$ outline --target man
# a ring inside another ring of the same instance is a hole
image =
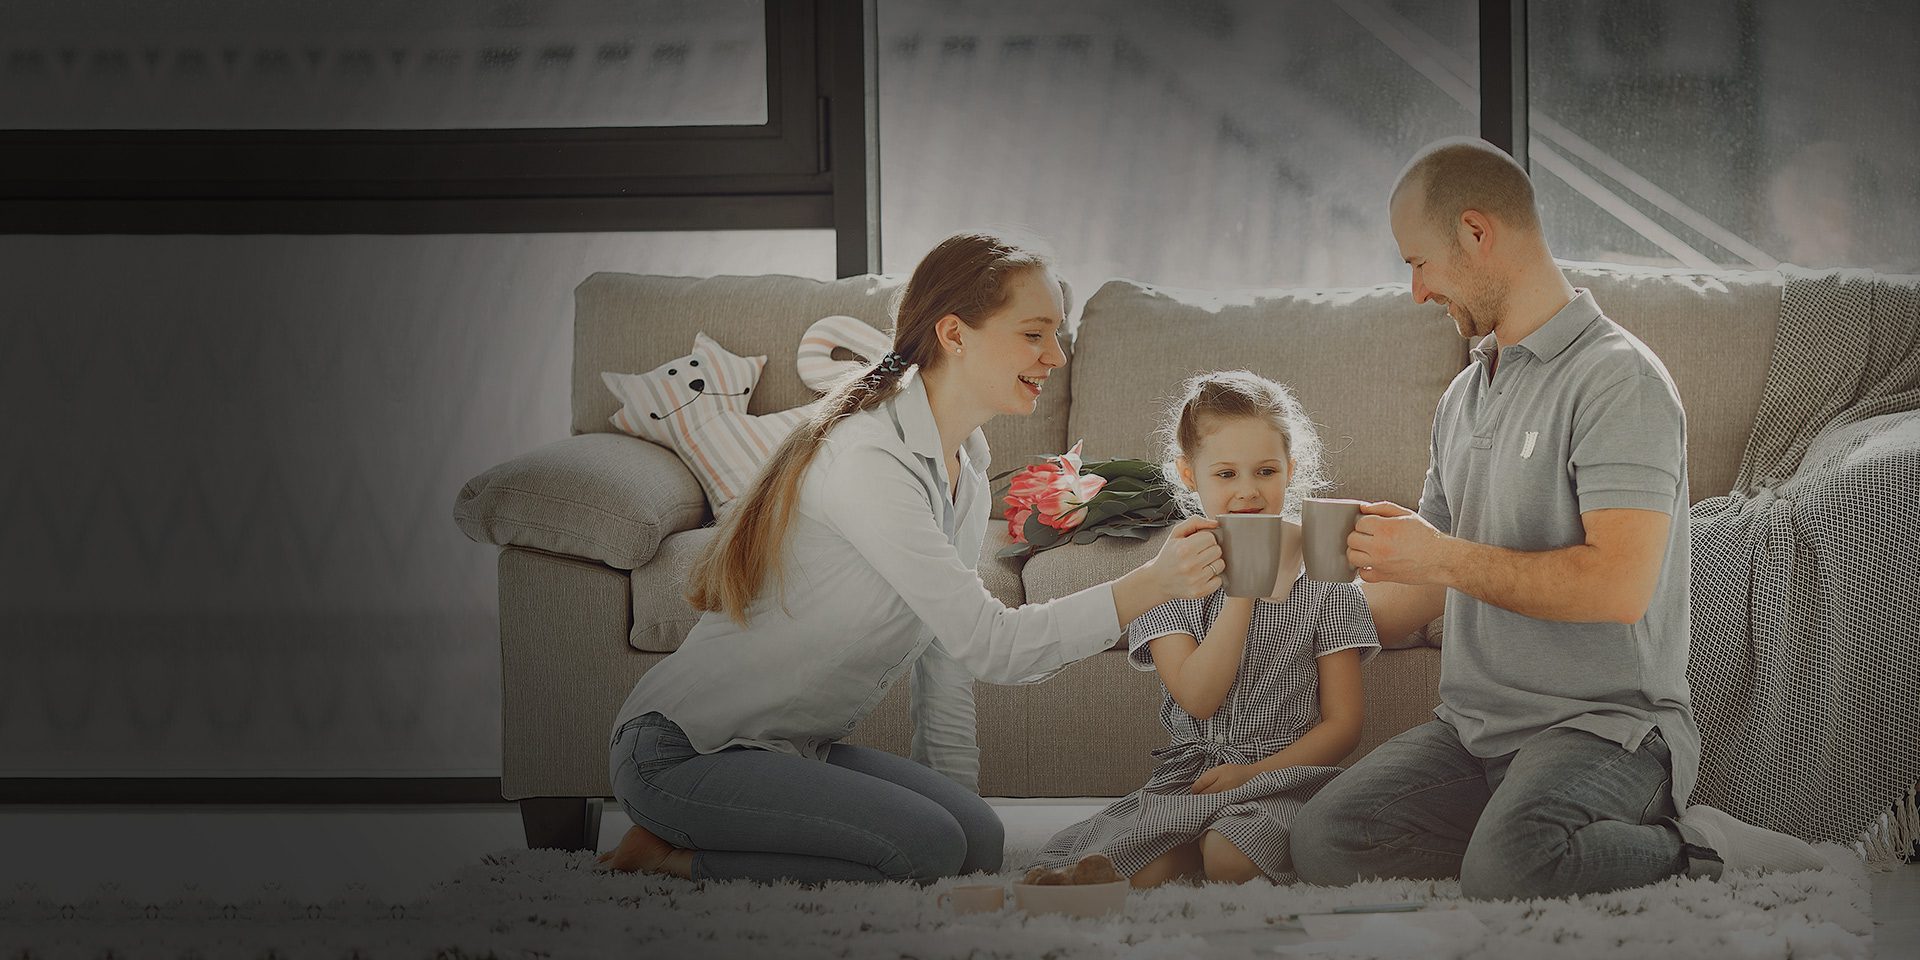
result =
[[[1414,299],[1443,305],[1463,336],[1475,341],[1472,364],[1451,383],[1435,413],[1430,464],[1418,512],[1387,502],[1367,505],[1348,542],[1383,642],[1397,639],[1445,611],[1443,662],[1437,718],[1380,746],[1316,796],[1300,813],[1292,838],[1296,869],[1307,882],[1335,885],[1369,877],[1460,878],[1463,895],[1475,898],[1559,897],[1647,884],[1675,874],[1718,876],[1722,869],[1810,869],[1823,863],[1804,841],[1741,823],[1710,806],[1685,806],[1698,772],[1699,742],[1686,676],[1690,561],[1684,418],[1677,392],[1660,359],[1566,281],[1544,241],[1528,176],[1509,156],[1481,140],[1452,140],[1428,146],[1402,172],[1390,200],[1391,229],[1411,272]]]

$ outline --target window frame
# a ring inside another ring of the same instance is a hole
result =
[[[10,233],[413,234],[829,228],[862,232],[846,215],[869,207],[866,197],[840,195],[865,189],[865,102],[869,97],[862,0],[765,0],[767,123],[757,125],[419,130],[0,130],[0,221]]]

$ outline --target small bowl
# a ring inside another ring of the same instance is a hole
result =
[[[1105,883],[1064,885],[1012,884],[1015,903],[1020,910],[1029,914],[1059,914],[1078,917],[1095,917],[1122,912],[1132,885],[1126,880]]]

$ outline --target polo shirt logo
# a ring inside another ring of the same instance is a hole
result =
[[[1536,442],[1539,435],[1537,431],[1528,431],[1525,434],[1523,448],[1519,456],[1523,459],[1529,459],[1534,450]]]

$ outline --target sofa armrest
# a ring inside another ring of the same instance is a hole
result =
[[[710,516],[701,485],[672,450],[623,434],[597,433],[574,436],[548,445],[491,468],[470,480],[457,495],[454,516],[459,528],[475,542],[519,546],[602,562],[617,569],[634,569],[651,560],[666,535],[700,527]]]

